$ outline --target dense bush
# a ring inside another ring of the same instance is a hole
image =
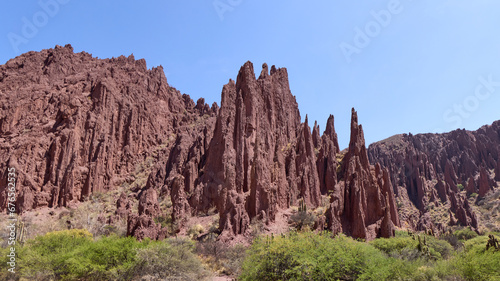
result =
[[[200,259],[207,265],[206,258],[214,258],[213,264],[220,266],[220,270],[213,270],[235,276],[240,272],[239,280],[500,280],[500,251],[492,247],[486,250],[488,236],[479,236],[466,240],[461,248],[455,250],[446,240],[436,238],[432,236],[398,233],[397,237],[386,239],[379,239],[366,243],[341,235],[332,238],[331,233],[325,232],[318,234],[308,231],[299,233],[293,232],[286,235],[257,237],[252,246],[245,252],[243,246],[232,247],[210,239],[203,242],[179,239],[169,239],[162,241],[151,241],[147,239],[140,242],[131,237],[125,238],[114,235],[95,240],[88,231],[74,229],[49,233],[27,241],[24,245],[16,245],[17,254],[16,277],[21,280],[142,280],[204,280],[209,277]],[[0,256],[1,267],[0,280],[9,280],[6,264],[7,249],[0,247]]]
[[[66,258],[65,265],[68,272],[68,276],[72,279],[85,278],[91,280],[109,280],[124,279],[129,275],[129,271],[135,266],[136,260],[136,250],[147,246],[148,241],[143,242],[139,242],[133,237],[120,238],[116,236],[104,237],[97,241],[86,244],[76,248],[65,256]]]
[[[202,280],[206,275],[197,256],[193,253],[194,242],[181,240],[151,241],[146,239],[141,242],[132,237],[119,237],[115,235],[94,240],[87,230],[69,230],[52,232],[29,241],[22,247],[18,247],[18,256],[17,273],[19,277],[29,280],[128,280],[146,275],[156,278],[174,278],[178,280]],[[2,249],[2,254],[6,249]]]
[[[331,238],[330,233],[316,234],[307,232],[305,233],[293,233],[287,236],[269,237],[256,239],[249,251],[242,268],[241,280],[355,280],[370,280],[374,278],[383,280],[387,278],[388,273],[378,269],[386,267],[394,259],[387,259],[382,253],[367,243],[359,242],[341,235]]]
[[[388,238],[381,238],[370,242],[373,246],[391,257],[412,261],[420,258],[429,259],[440,259],[449,257],[453,251],[453,247],[446,241],[437,239],[432,236],[421,235],[423,236],[400,236],[387,239]]]
[[[18,266],[19,275],[30,280],[47,280],[64,278],[70,274],[71,268],[69,268],[67,263],[68,255],[74,250],[78,248],[92,243],[92,236],[87,230],[75,229],[51,232],[42,236],[38,236],[34,239],[29,241],[22,247],[18,248]]]
[[[177,280],[201,280],[208,276],[203,268],[199,259],[193,253],[195,245],[192,241],[177,239],[170,239],[164,242],[154,242],[148,247],[137,250],[137,261],[133,270],[133,276],[149,276],[156,280],[164,280],[170,278]]]
[[[467,241],[463,250],[457,252],[447,241],[430,236],[425,236],[425,245],[422,234],[420,243],[417,236],[401,235],[388,239],[377,239],[368,243],[360,242],[341,235],[332,239],[328,234],[299,233],[285,236],[273,237],[262,237],[256,240],[249,250],[242,269],[241,280],[500,280],[500,251],[492,249],[485,251],[487,236],[481,236]]]
[[[500,280],[500,251],[491,248],[487,251],[486,248],[487,236],[479,236],[465,242],[465,250],[457,255],[454,259],[450,260],[449,266],[455,270],[466,280]]]
[[[454,235],[460,240],[468,240],[477,237],[478,235],[477,233],[469,228],[463,228],[465,229],[458,230],[454,232]]]

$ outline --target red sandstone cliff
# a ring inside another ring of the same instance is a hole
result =
[[[257,79],[251,62],[242,65],[235,82],[231,80],[223,87],[220,110],[216,104],[209,108],[201,98],[196,104],[186,95],[182,95],[168,84],[161,67],[148,70],[145,61],[122,57],[102,60],[84,52],[75,54],[69,46],[24,54],[0,66],[0,171],[4,172],[12,165],[18,172],[18,198],[17,207],[20,212],[43,206],[68,206],[83,200],[95,193],[108,191],[135,181],[137,185],[116,199],[116,217],[128,217],[127,233],[140,238],[163,239],[167,231],[154,219],[161,215],[158,201],[170,197],[172,219],[181,228],[189,217],[204,214],[215,207],[220,217],[219,227],[224,238],[247,234],[251,219],[257,219],[272,225],[278,210],[297,205],[300,199],[310,208],[316,208],[329,199],[326,215],[328,228],[366,239],[391,236],[399,223],[390,176],[384,167],[369,165],[362,129],[353,110],[351,126],[351,144],[342,161],[332,116],[328,120],[326,129],[322,136],[316,122],[311,131],[307,118],[302,124],[297,103],[289,88],[287,69],[264,66]],[[137,181],[138,169],[148,162],[152,167],[144,170],[150,174],[145,182]],[[5,188],[0,189],[0,205],[5,206]],[[138,212],[134,214],[131,201],[135,197],[138,201]]]
[[[458,185],[462,185],[468,194],[477,193],[482,197],[496,186],[494,179],[498,180],[498,173],[492,171],[499,171],[500,131],[500,121],[496,121],[492,125],[484,126],[475,131],[457,130],[443,134],[397,135],[369,146],[368,153],[371,162],[380,164],[388,169],[397,191],[407,194],[397,194],[402,198],[408,197],[413,205],[420,211],[420,218],[424,217],[427,212],[427,206],[434,203],[447,204],[450,209],[450,216],[454,215],[457,219],[451,218],[450,224],[458,223],[464,226],[478,227],[476,216],[466,198],[459,192]],[[431,222],[422,225],[418,223],[418,218],[409,218],[402,218],[409,221],[418,229],[430,227],[440,229],[445,225],[435,225]]]
[[[9,61],[0,67],[0,99],[2,103],[0,110],[0,171],[4,172],[7,167],[14,166],[18,174],[18,192],[17,207],[19,212],[43,206],[66,206],[82,200],[93,193],[104,192],[122,184],[138,163],[144,161],[157,147],[168,145],[170,137],[181,124],[204,109],[195,108],[193,101],[168,85],[161,66],[147,70],[145,60],[135,60],[133,56],[100,60],[84,52],[74,54],[71,45],[38,52],[29,52]],[[0,206],[4,207],[6,198],[3,183],[0,192]]]

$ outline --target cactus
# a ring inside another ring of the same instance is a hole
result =
[[[25,227],[24,222],[18,220],[16,223],[16,239],[19,243],[23,244],[25,240],[25,235],[26,231]]]
[[[425,235],[424,234],[423,240],[423,242],[419,234],[418,237],[418,242],[419,242],[417,246],[418,251],[427,256],[430,257],[431,255],[429,247],[427,246],[426,239]]]
[[[492,247],[497,250],[499,250],[500,248],[499,242],[498,241],[494,236],[494,235],[489,234],[491,235],[488,235],[489,238],[487,242],[486,249],[487,250],[491,247]]]
[[[307,207],[303,199],[302,198],[299,202],[299,205],[298,212],[307,212]]]

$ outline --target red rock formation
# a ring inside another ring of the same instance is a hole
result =
[[[321,140],[322,146],[321,146],[317,160],[317,166],[320,184],[320,189],[322,194],[326,194],[331,191],[339,191],[335,197],[339,199],[343,191],[338,190],[340,189],[334,190],[337,182],[337,162],[336,155],[340,152],[338,142],[337,135],[334,128],[334,118],[331,114],[328,119],[326,129],[323,135]]]
[[[309,195],[310,191],[303,188],[296,174],[305,170],[311,161],[306,158],[314,151],[308,152],[312,145],[310,130],[308,137],[304,130],[301,152],[307,154],[305,159],[295,155],[295,146],[300,125],[300,116],[297,104],[289,89],[286,69],[276,69],[273,65],[270,76],[265,70],[265,64],[259,79],[255,79],[253,65],[249,61],[240,69],[236,83],[231,81],[223,87],[221,106],[217,120],[213,138],[207,153],[207,161],[204,174],[200,181],[203,190],[209,191],[210,195],[206,196],[204,202],[215,202],[220,214],[220,228],[235,234],[245,233],[250,219],[264,212],[266,218],[273,222],[277,207],[287,207],[301,196]],[[318,198],[309,198],[308,204],[316,204]],[[306,185],[309,179],[303,181]],[[302,166],[296,168],[297,163]]]
[[[308,125],[308,119],[306,115],[305,123],[301,127],[300,134],[297,141],[296,154],[297,156],[296,163],[299,191],[299,196],[304,199],[305,205],[316,207],[320,205],[321,201],[320,184],[317,171],[316,163],[315,148],[312,139],[310,127]]]
[[[161,240],[165,238],[167,234],[167,229],[161,227],[161,223],[155,223],[154,219],[159,215],[159,209],[156,189],[150,188],[142,192],[139,201],[139,214],[130,214],[127,223],[127,235],[137,237],[140,241],[146,237],[155,240]]]
[[[476,191],[473,180],[480,172],[480,167],[484,166],[487,170],[496,168],[498,162],[492,155],[498,155],[500,147],[500,121],[496,121],[491,125],[482,127],[476,131],[458,130],[443,134],[396,135],[387,139],[370,145],[368,152],[371,163],[379,163],[388,169],[393,183],[397,186],[396,190],[406,191],[411,201],[420,211],[419,216],[424,215],[426,211],[426,206],[437,198],[432,195],[436,192],[442,203],[454,196],[460,198],[457,183],[467,183],[466,187],[469,194]],[[475,216],[470,206],[466,205],[464,199],[457,200],[458,206],[452,210],[457,218],[462,216],[462,223],[474,224]],[[485,173],[482,178],[489,178],[489,173]],[[486,181],[483,180],[483,189],[486,190]],[[433,185],[435,191],[428,189]],[[464,211],[467,219],[463,218]],[[400,194],[401,198],[407,197]],[[444,179],[444,183],[439,182]],[[495,185],[490,182],[490,186]]]
[[[115,214],[119,217],[123,218],[127,218],[127,217],[131,210],[131,204],[126,194],[127,193],[122,192],[120,195],[120,196],[116,203],[116,210]]]
[[[179,93],[168,85],[161,66],[147,71],[145,60],[135,60],[133,56],[101,60],[84,52],[75,54],[72,47],[68,45],[38,52],[29,52],[9,61],[1,66],[0,99],[2,103],[0,110],[0,171],[7,170],[9,158],[16,163],[18,174],[18,213],[42,206],[65,206],[84,199],[94,192],[104,192],[120,185],[126,176],[134,170],[136,165],[145,159],[155,147],[167,141],[173,127],[173,119],[184,111],[184,105]],[[4,188],[0,193],[0,208],[4,208],[6,198]]]
[[[382,188],[382,193],[386,195],[386,200],[389,204],[389,208],[385,212],[389,212],[392,223],[396,226],[401,226],[396,204],[393,188],[387,169],[382,169],[379,164],[376,164],[376,175],[378,175],[381,173],[378,171],[382,170],[383,175],[382,176],[382,181],[379,180],[378,183]],[[382,235],[382,237],[387,237],[389,236]]]
[[[256,217],[267,223],[273,223],[278,208],[287,208],[303,199],[310,209],[319,206],[324,195],[330,195],[328,227],[335,231],[343,231],[366,239],[393,234],[394,225],[399,225],[390,174],[382,167],[369,165],[362,128],[354,111],[351,126],[351,143],[342,165],[341,175],[337,175],[339,146],[331,115],[323,135],[319,136],[319,126],[315,123],[312,134],[307,120],[301,124],[298,106],[289,88],[287,69],[271,67],[270,74],[265,63],[257,80],[252,65],[249,61],[240,69],[236,82],[231,80],[223,87],[221,108],[214,104],[211,108],[200,98],[195,104],[188,95],[182,95],[168,84],[161,67],[147,70],[145,60],[137,60],[132,56],[101,60],[83,52],[76,55],[69,46],[23,54],[0,67],[0,170],[4,175],[8,167],[16,167],[18,183],[18,212],[44,206],[66,206],[83,200],[96,192],[103,192],[135,182],[130,194],[122,193],[116,202],[118,218],[128,216],[127,233],[138,238],[163,239],[167,233],[154,219],[161,215],[157,197],[170,196],[172,203],[172,219],[181,227],[189,216],[207,212],[214,207],[218,209],[223,237],[247,233],[251,219]],[[4,208],[6,200],[5,183],[0,186],[0,208]],[[132,213],[131,200],[135,195],[139,201],[138,214]],[[137,179],[147,171],[151,171],[144,187],[145,178]],[[316,225],[321,228],[325,223],[322,218]]]
[[[158,198],[157,193],[155,189],[150,188],[143,191],[143,192],[140,197],[138,210],[139,214],[144,214],[148,216],[155,217],[159,216],[159,211]]]
[[[453,167],[450,161],[448,160],[447,160],[445,165],[445,169],[444,176],[445,181],[456,194],[458,192],[457,183],[457,178]]]
[[[321,138],[319,130],[319,126],[317,123],[317,121],[316,120],[313,127],[312,136],[312,137],[314,148],[318,149],[321,145]]]
[[[479,197],[484,197],[489,191],[493,189],[493,185],[492,182],[489,177],[488,173],[484,167],[481,167],[480,172],[478,183],[478,193]]]
[[[387,237],[392,236],[394,232],[394,224],[391,214],[396,214],[393,191],[389,181],[384,182],[384,176],[379,166],[374,168],[370,166],[366,150],[362,126],[358,124],[357,114],[353,108],[351,122],[351,137],[347,153],[342,162],[342,179],[345,183],[340,185],[344,190],[343,200],[339,200],[332,194],[330,207],[327,211],[328,227],[334,232],[344,231],[355,237],[370,240],[380,236]],[[338,206],[339,201],[345,202],[343,208]],[[398,223],[397,214],[393,220]],[[387,179],[389,175],[384,175]]]
[[[500,156],[499,154],[496,167],[495,171],[495,175],[494,179],[497,181],[500,181]]]
[[[138,240],[142,240],[148,238],[155,240],[162,240],[166,238],[167,234],[167,229],[161,227],[160,223],[155,223],[153,218],[147,215],[143,214],[143,215],[132,214],[128,217],[127,230],[127,235],[136,237]]]
[[[476,187],[474,182],[474,178],[472,177],[470,177],[466,186],[466,191],[468,195],[472,194],[473,193],[477,193]]]
[[[172,216],[173,221],[179,222],[179,227],[182,227],[184,224],[184,219],[191,214],[191,207],[188,202],[186,193],[185,192],[185,180],[183,176],[179,175],[172,181],[171,190],[171,200],[173,205]]]
[[[444,203],[448,201],[448,196],[446,188],[445,182],[441,180],[438,180],[436,185],[435,188],[437,191],[437,193],[441,201]]]

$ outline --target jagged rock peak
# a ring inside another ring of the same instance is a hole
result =
[[[363,167],[367,168],[369,165],[368,157],[367,153],[362,125],[358,123],[358,117],[357,113],[353,107],[351,113],[351,130],[349,146],[346,158],[349,159],[354,156],[359,157],[361,163]]]
[[[337,133],[335,131],[334,120],[334,116],[332,115],[330,115],[327,121],[326,127],[324,132],[323,134],[333,142],[336,148],[335,154],[336,153],[340,152],[338,141]]]
[[[379,237],[388,237],[394,235],[394,226],[400,224],[395,205],[393,189],[387,172],[383,172],[380,166],[372,167],[368,162],[367,155],[362,128],[358,123],[357,114],[353,107],[351,119],[351,138],[349,147],[347,153],[342,162],[341,180],[336,186],[330,197],[330,206],[327,212],[328,226],[334,233],[341,232],[345,232],[355,237],[369,240]]]
[[[269,75],[268,72],[268,67],[267,63],[263,63],[261,72],[259,78],[259,79],[263,79]]]
[[[210,204],[216,205],[220,215],[220,228],[225,233],[242,234],[247,230],[250,219],[257,216],[273,222],[278,207],[287,208],[290,203],[296,201],[299,193],[295,172],[291,173],[286,171],[295,171],[295,152],[294,145],[297,141],[300,127],[300,115],[295,97],[290,92],[287,73],[285,68],[271,70],[271,75],[262,75],[256,80],[252,62],[246,62],[240,69],[235,83],[231,81],[223,87],[221,103],[212,140],[207,151],[207,161],[203,177],[200,181],[200,190],[213,191],[201,197],[203,201],[196,205],[209,208]]]

